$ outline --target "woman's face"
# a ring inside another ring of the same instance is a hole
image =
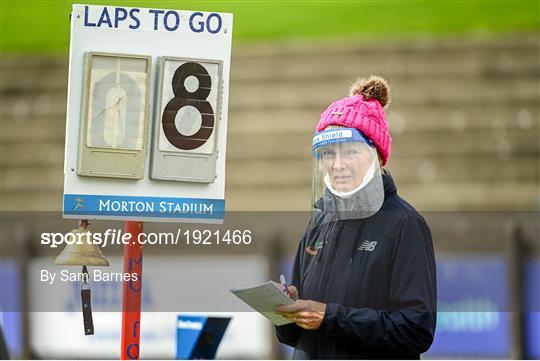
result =
[[[346,142],[344,143],[337,143],[321,149],[322,166],[329,177],[330,182],[333,188],[340,192],[348,192],[357,188],[362,182],[364,177],[373,161],[374,156],[368,145],[364,143],[350,143]]]

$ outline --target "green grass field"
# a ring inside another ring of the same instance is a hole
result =
[[[297,39],[326,40],[334,38],[360,38],[364,39],[453,36],[471,33],[493,35],[501,32],[540,31],[540,8],[539,1],[381,1],[207,1],[105,1],[82,0],[80,3],[173,9],[227,12],[234,13],[234,42],[267,41],[286,39]],[[66,52],[69,45],[69,15],[72,1],[25,1],[1,0],[1,48],[3,52],[58,53]]]

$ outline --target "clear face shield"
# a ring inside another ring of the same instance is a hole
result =
[[[356,129],[352,128],[339,128],[318,132],[313,139],[313,176],[312,203],[313,207],[312,226],[314,227],[322,223],[350,219],[361,219],[369,217],[378,212],[384,202],[384,188],[382,178],[382,171],[375,146]]]

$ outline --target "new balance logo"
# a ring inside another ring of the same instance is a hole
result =
[[[376,245],[377,245],[377,241],[371,241],[365,240],[359,245],[358,250],[361,251],[368,251],[370,252],[374,250]]]

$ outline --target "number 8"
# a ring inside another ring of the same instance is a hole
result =
[[[164,133],[169,142],[179,149],[186,150],[193,150],[203,145],[210,137],[213,131],[215,119],[214,112],[210,103],[206,100],[211,90],[211,78],[208,72],[203,66],[198,63],[192,62],[187,62],[178,67],[173,76],[172,83],[173,92],[175,96],[167,103],[163,113],[162,121]],[[185,136],[178,131],[175,124],[175,118],[179,110],[186,106],[193,106],[200,112],[202,119],[201,126],[197,133],[190,136]],[[192,93],[185,88],[185,81],[189,76],[193,76],[197,78],[199,85],[197,89]]]

